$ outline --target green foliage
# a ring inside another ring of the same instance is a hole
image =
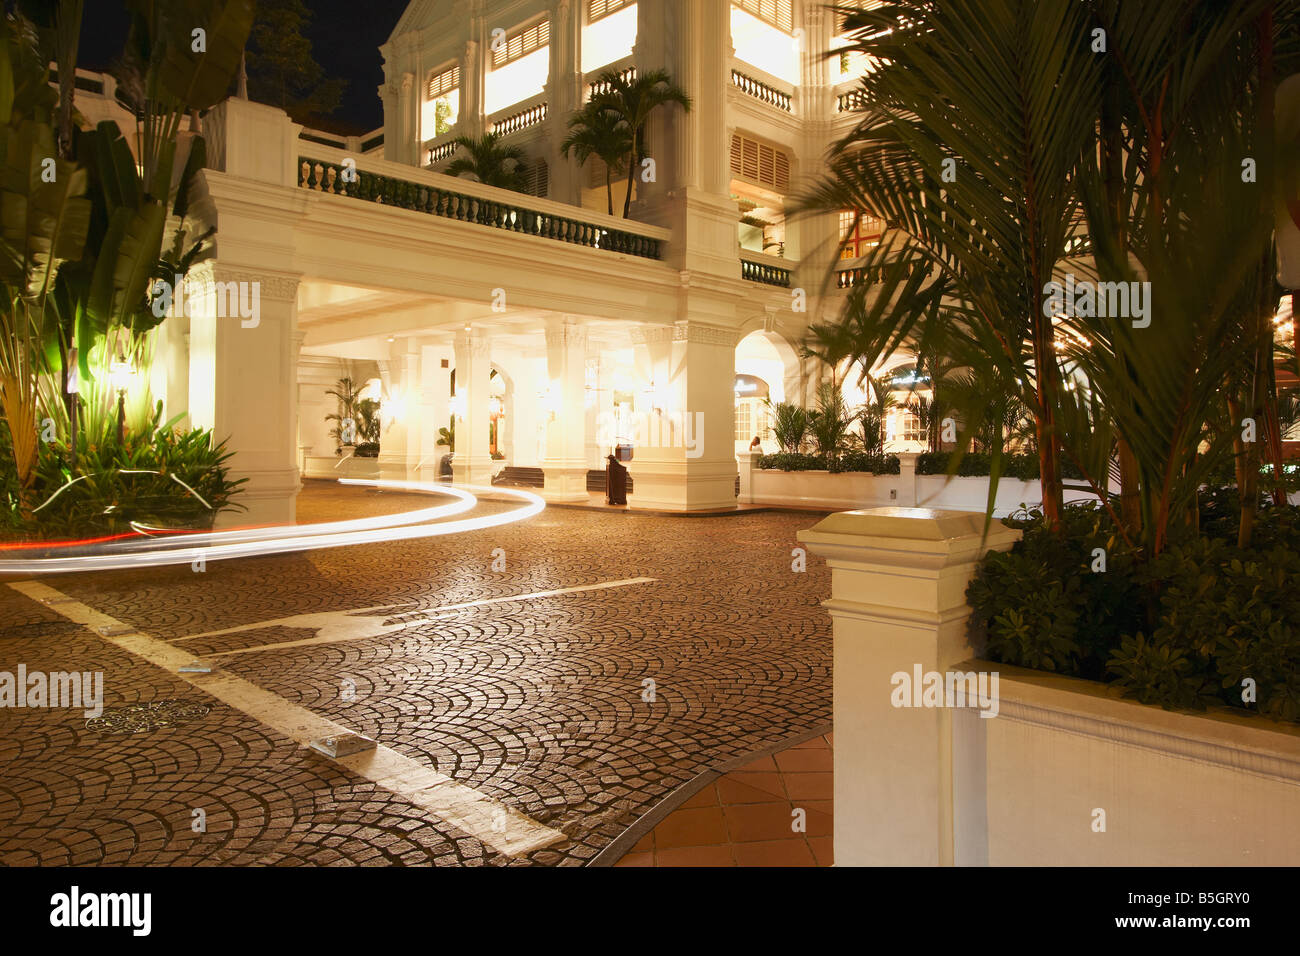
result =
[[[575,155],[581,166],[594,156],[604,162],[608,214],[613,216],[613,206],[611,176],[621,173],[632,149],[632,134],[626,122],[620,113],[597,101],[590,100],[568,119],[569,133],[560,146],[564,156]]]
[[[365,398],[356,403],[357,423],[357,433],[360,443],[378,445],[381,437],[382,427],[380,414],[381,408],[380,402],[371,398]]]
[[[342,447],[354,445],[358,437],[357,407],[361,390],[351,377],[344,377],[338,381],[335,388],[325,390],[325,394],[334,396],[337,401],[337,412],[325,415],[325,420],[339,423],[330,429],[329,435],[339,441],[340,451]],[[351,430],[347,427],[351,421]]]
[[[324,70],[314,57],[308,27],[312,14],[302,0],[259,0],[256,19],[252,28],[250,48],[247,57],[249,95],[258,102],[271,104],[285,110],[296,122],[305,123],[314,115],[328,115],[338,108],[346,86],[344,78],[326,78]]]
[[[786,454],[797,453],[803,444],[808,430],[808,412],[801,407],[788,402],[772,403],[768,398],[763,402],[773,415],[772,433],[777,443]]]
[[[960,456],[954,452],[940,451],[922,453],[918,456],[916,474],[921,475],[933,475],[954,474],[960,477],[984,477],[990,475],[993,462],[991,454],[981,452],[969,452]],[[1004,454],[1001,458],[1001,477],[1025,481],[1036,480],[1040,477],[1040,461],[1038,455],[1022,453],[1018,454]],[[1081,473],[1069,463],[1065,463],[1062,469],[1063,476],[1067,478],[1082,479]]]
[[[849,451],[829,461],[823,456],[788,452],[760,456],[758,466],[762,469],[789,471],[827,470],[832,473],[853,472],[863,472],[875,474],[900,474],[900,462],[896,455],[875,455],[857,451]]]
[[[845,448],[853,419],[844,400],[841,388],[834,383],[822,383],[817,390],[817,407],[807,415],[808,428],[817,451],[829,465]]]
[[[1090,506],[1067,506],[1063,515],[1065,535],[1053,535],[1039,512],[1006,523],[1023,527],[1024,537],[1008,552],[991,552],[979,566],[966,595],[973,611],[968,625],[971,638],[991,659],[1098,680],[1103,675],[1107,650],[1117,644],[1121,633],[1139,622],[1140,602],[1132,577],[1137,558],[1116,537],[1107,514]],[[1105,550],[1106,572],[1092,572],[1097,547]]]
[[[1148,639],[1140,632],[1123,638],[1120,646],[1109,659],[1108,666],[1127,695],[1147,703],[1157,703],[1166,708],[1202,709],[1214,699],[1213,684],[1205,672],[1204,663],[1168,635]]]
[[[670,74],[663,70],[638,71],[631,77],[612,71],[607,71],[598,78],[595,85],[605,91],[592,97],[593,109],[612,113],[620,119],[630,133],[631,143],[627,161],[627,189],[623,212],[624,219],[629,217],[631,200],[635,178],[642,155],[642,134],[651,114],[660,107],[676,102],[686,112],[691,108],[691,100],[684,90],[673,83]]]
[[[521,168],[527,156],[520,146],[501,144],[502,134],[488,132],[477,138],[461,135],[451,141],[465,154],[456,156],[445,169],[446,174],[452,176],[469,176],[486,185],[520,192],[525,186]]]
[[[8,494],[1,526],[13,534],[35,538],[78,538],[131,533],[133,523],[156,528],[209,529],[216,515],[224,509],[241,507],[232,500],[247,479],[231,480],[226,463],[231,456],[222,443],[213,444],[211,431],[196,429],[184,431],[174,427],[175,421],[162,423],[160,402],[146,429],[128,433],[124,442],[84,432],[79,438],[75,465],[71,464],[68,446],[55,443],[42,445],[34,488],[35,505],[31,519],[23,522]],[[8,457],[0,459],[0,489],[8,490],[13,483]]]
[[[1272,507],[1261,514],[1255,548],[1236,548],[1234,527],[1217,526],[1220,536],[1187,537],[1145,563],[1119,540],[1105,511],[1083,506],[1066,507],[1063,534],[1052,534],[1038,512],[1006,521],[1024,530],[1024,538],[1009,552],[986,555],[968,588],[969,635],[991,660],[1114,683],[1136,700],[1169,708],[1202,708],[1209,702],[1254,710],[1285,720],[1300,720],[1300,590],[1300,506]],[[1242,701],[1243,681],[1254,681],[1256,701]],[[1105,572],[1093,571],[1096,547],[1105,550]]]

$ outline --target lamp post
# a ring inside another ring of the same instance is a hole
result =
[[[110,364],[110,381],[117,390],[118,394],[118,421],[117,438],[119,445],[125,442],[125,395],[134,371],[132,364],[119,353],[118,358]]]

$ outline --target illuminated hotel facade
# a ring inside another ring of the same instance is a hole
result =
[[[757,435],[774,452],[765,400],[806,403],[828,368],[798,352],[809,325],[833,319],[855,277],[853,259],[874,236],[868,221],[847,236],[852,213],[788,219],[790,201],[820,170],[826,149],[851,126],[858,63],[833,51],[844,43],[837,14],[818,3],[795,0],[518,0],[414,0],[382,49],[384,126],[365,136],[347,138],[302,128],[276,108],[232,98],[203,117],[210,155],[197,216],[217,228],[214,257],[190,274],[187,315],[165,322],[154,392],[170,407],[229,438],[235,473],[249,478],[240,521],[291,521],[301,478],[349,475],[435,480],[447,454],[446,430],[455,432],[455,480],[482,484],[503,473],[540,483],[550,501],[584,501],[614,444],[634,445],[632,504],[678,510],[725,509],[737,503],[737,461]],[[661,70],[691,97],[689,112],[670,104],[652,112],[627,220],[621,217],[626,177],[612,177],[615,216],[608,215],[604,168],[562,155],[569,120],[604,73]],[[441,172],[458,155],[452,139],[490,132],[524,151],[525,192],[505,191]],[[334,390],[345,375],[382,403],[379,457],[340,459]],[[253,283],[261,290],[257,324],[223,318],[222,291]],[[887,435],[894,450],[919,450],[914,422],[897,412]],[[900,354],[874,372],[914,361]]]

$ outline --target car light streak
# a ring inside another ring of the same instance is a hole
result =
[[[167,566],[221,560],[441,536],[495,527],[532,517],[545,509],[545,501],[531,492],[506,487],[456,486],[445,483],[344,479],[343,484],[450,495],[458,500],[446,505],[399,514],[298,526],[276,526],[182,535],[172,539],[154,539],[114,542],[89,554],[0,560],[0,574],[44,575],[49,574]],[[428,522],[467,511],[478,502],[474,492],[502,495],[524,502],[522,506],[502,513],[435,523]]]

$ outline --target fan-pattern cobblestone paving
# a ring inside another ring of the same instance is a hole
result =
[[[830,624],[819,602],[829,595],[829,571],[810,556],[805,574],[791,571],[796,532],[817,522],[817,514],[759,513],[710,518],[659,517],[551,507],[526,522],[446,537],[209,564],[201,574],[185,567],[47,578],[44,583],[151,636],[204,655],[244,649],[211,659],[217,667],[367,736],[565,834],[564,842],[512,859],[185,682],[7,587],[0,587],[0,671],[103,671],[105,707],[170,698],[209,704],[206,717],[139,735],[95,733],[78,710],[0,708],[0,864],[583,865],[672,789],[706,769],[830,722]],[[429,498],[313,485],[300,497],[300,522],[427,507]],[[258,624],[297,615],[362,609],[379,634],[329,643],[261,650],[263,645],[314,638],[319,625]],[[438,611],[450,605],[640,578],[649,582]],[[493,571],[493,550],[505,551],[505,570]],[[478,513],[506,506],[483,501]]]

